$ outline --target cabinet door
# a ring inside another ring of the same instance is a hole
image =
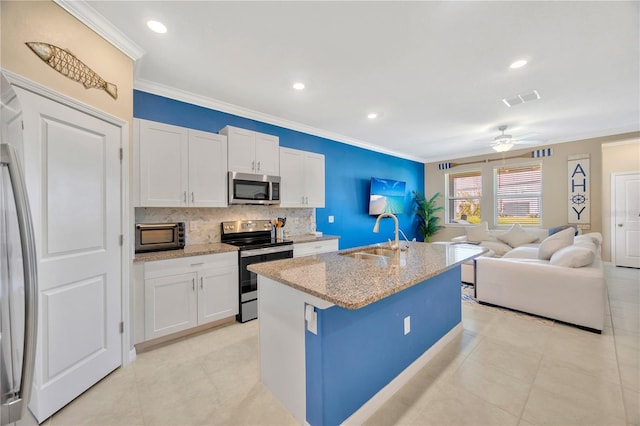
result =
[[[189,130],[188,144],[189,148],[189,185],[188,202],[191,207],[227,207],[226,187],[227,165],[227,138],[221,135],[193,130]]]
[[[259,133],[255,133],[255,149],[256,173],[260,174],[278,176],[280,175],[279,150],[279,138],[275,136]]]
[[[145,279],[145,336],[147,340],[173,333],[197,326],[197,305],[196,282],[197,275],[193,272],[175,275]]]
[[[304,161],[304,152],[302,151],[286,148],[280,148],[281,202],[280,207],[304,207]]]
[[[214,268],[201,270],[198,274],[198,325],[204,324],[236,315],[238,312],[238,293],[239,289],[238,276],[238,269],[237,265],[232,266],[228,265]]]
[[[226,127],[223,133],[227,135],[228,145],[228,170],[237,172],[256,173],[255,152],[255,132],[248,130],[231,127]]]
[[[137,150],[137,167],[139,167],[139,179],[136,183],[139,187],[139,206],[160,207],[182,207],[187,205],[188,173],[188,147],[187,142],[188,136],[187,129],[174,126],[139,119],[138,124]]]
[[[325,207],[325,159],[324,155],[312,153],[306,153],[304,160],[305,194],[305,199],[306,207],[322,208]]]

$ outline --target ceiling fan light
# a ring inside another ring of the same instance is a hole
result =
[[[505,152],[509,150],[513,147],[514,143],[503,142],[500,142],[493,144],[492,147],[495,151],[500,152]]]

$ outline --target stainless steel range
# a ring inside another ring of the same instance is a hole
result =
[[[293,257],[293,247],[291,241],[276,241],[272,229],[270,220],[246,220],[244,221],[222,222],[221,242],[239,247],[239,313],[236,317],[237,321],[244,322],[257,318],[257,275],[247,270],[248,265]]]

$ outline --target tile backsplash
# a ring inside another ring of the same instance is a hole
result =
[[[252,220],[271,219],[279,217],[286,217],[287,221],[284,229],[286,235],[295,235],[309,233],[315,231],[315,208],[283,208],[266,206],[236,205],[225,208],[173,208],[141,207],[135,208],[135,223],[185,222],[186,228],[186,245],[192,244],[220,242],[221,238],[221,222],[239,220]]]

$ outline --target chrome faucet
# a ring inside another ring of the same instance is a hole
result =
[[[390,213],[381,213],[377,218],[373,230],[374,234],[379,232],[379,224],[381,219],[385,217],[390,217],[394,219],[395,223],[395,241],[392,245],[390,241],[390,248],[394,250],[399,250],[399,222],[397,218],[394,214]]]

